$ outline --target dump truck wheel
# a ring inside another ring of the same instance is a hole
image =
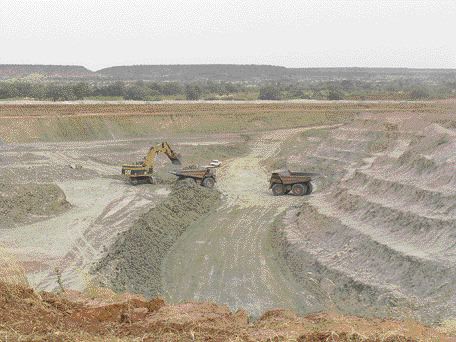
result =
[[[292,194],[296,196],[302,196],[307,193],[307,188],[305,184],[294,184],[292,187]]]
[[[215,183],[215,180],[213,178],[209,177],[203,180],[202,185],[205,187],[210,188],[214,187]]]
[[[135,178],[131,178],[130,180],[130,184],[135,185],[136,185],[140,182]]]
[[[285,193],[284,188],[282,184],[274,184],[272,187],[272,191],[274,196],[279,196],[284,194]]]
[[[313,186],[311,182],[308,182],[307,184],[307,188],[306,195],[310,195],[313,191]]]
[[[154,177],[153,176],[149,176],[148,178],[148,182],[151,184],[156,184],[156,181]]]

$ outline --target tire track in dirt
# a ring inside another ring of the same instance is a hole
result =
[[[151,194],[149,189],[131,187],[123,182],[109,179],[98,179],[94,180],[65,181],[59,184],[66,194],[73,207],[68,211],[51,219],[23,226],[12,230],[2,231],[0,241],[12,247],[11,251],[20,256],[21,260],[25,262],[33,261],[38,264],[38,268],[28,270],[28,277],[33,286],[41,290],[53,290],[56,286],[55,267],[61,271],[64,285],[69,288],[83,290],[85,285],[84,278],[90,268],[92,261],[99,257],[105,246],[109,246],[120,232],[126,229],[130,222],[156,202],[162,198],[156,191]]]
[[[167,196],[168,192],[165,186],[155,187],[146,185],[139,187],[132,187],[117,176],[120,168],[113,163],[102,163],[91,157],[114,151],[120,142],[115,141],[111,142],[99,142],[49,143],[20,144],[8,146],[11,157],[4,167],[11,171],[16,180],[27,182],[41,182],[43,178],[50,179],[61,187],[72,207],[66,212],[39,222],[23,225],[7,230],[0,230],[0,242],[8,247],[9,252],[26,265],[25,270],[32,286],[40,290],[52,290],[57,286],[55,268],[61,272],[63,284],[67,288],[82,290],[87,286],[88,275],[92,262],[98,259],[105,249],[113,243],[119,233],[125,230],[143,213]],[[32,165],[36,171],[16,176],[18,168],[31,169]]]
[[[303,291],[279,266],[270,247],[269,232],[275,218],[287,208],[302,203],[307,198],[289,196],[273,197],[268,188],[268,175],[261,165],[263,161],[277,154],[283,141],[307,129],[328,128],[324,127],[301,128],[292,130],[280,130],[261,135],[253,144],[250,154],[230,161],[219,170],[218,187],[223,195],[221,207],[186,231],[169,252],[162,265],[163,288],[168,299],[175,302],[186,300],[208,300],[226,304],[234,309],[242,307],[255,316],[268,309],[276,307],[285,307],[300,310],[316,309],[320,305],[311,293]]]

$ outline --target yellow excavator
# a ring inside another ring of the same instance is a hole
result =
[[[167,142],[163,142],[151,147],[144,160],[133,164],[126,164],[122,165],[122,174],[128,177],[129,180],[132,185],[136,185],[140,183],[149,182],[153,184],[154,183],[153,172],[155,160],[157,154],[162,153],[166,154],[173,164],[178,165],[182,164],[180,163],[179,155],[175,153]]]

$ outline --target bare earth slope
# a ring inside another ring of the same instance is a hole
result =
[[[411,321],[407,322],[376,320],[366,320],[362,318],[323,314],[301,317],[283,309],[266,312],[257,322],[249,322],[245,311],[232,312],[227,307],[209,303],[182,303],[178,305],[167,305],[161,298],[148,301],[143,298],[126,294],[115,296],[105,292],[103,296],[85,296],[72,290],[59,295],[43,292],[37,293],[30,289],[22,286],[14,286],[0,282],[0,340],[5,341],[179,341],[326,341],[409,342],[416,341],[451,341],[450,337],[432,328]]]
[[[435,123],[429,118],[412,115],[366,115],[352,124],[336,129],[313,150],[293,158],[305,162],[309,153],[315,153],[320,158],[330,158],[337,161],[339,176],[327,190],[313,196],[298,209],[288,211],[283,224],[275,231],[283,257],[297,281],[306,289],[310,278],[317,284],[326,302],[343,312],[377,315],[411,315],[426,322],[439,321],[456,316],[456,269],[455,265],[456,247],[456,132],[450,122]]]
[[[112,288],[118,291],[129,291],[143,294],[149,297],[160,294],[162,290],[160,272],[162,259],[174,243],[189,225],[218,205],[219,193],[214,189],[208,189],[200,186],[190,179],[180,181],[173,186],[170,195],[156,206],[138,218],[126,231],[121,234],[105,256],[97,263],[94,272]]]

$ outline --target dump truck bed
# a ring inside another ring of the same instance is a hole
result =
[[[197,169],[182,169],[173,171],[169,171],[169,173],[173,174],[179,177],[191,178],[202,179],[209,176],[214,176],[214,172],[212,168],[199,168]]]
[[[182,169],[174,171],[170,171],[168,172],[175,175],[181,179],[189,178],[195,180],[195,182],[205,187],[212,188],[215,184],[216,180],[215,179],[215,172],[213,168],[198,168],[196,169]]]
[[[207,173],[207,169],[192,169],[184,170],[186,169],[183,170],[169,171],[170,173],[175,175],[178,176],[183,177],[200,178],[204,178],[204,177]]]
[[[293,176],[299,176],[314,177],[320,175],[316,173],[304,172],[288,171],[289,174]]]
[[[285,185],[289,184],[304,183],[309,182],[315,177],[319,175],[317,173],[313,173],[296,171],[284,170],[278,170],[273,172],[270,180],[271,186],[275,183],[280,183]]]

